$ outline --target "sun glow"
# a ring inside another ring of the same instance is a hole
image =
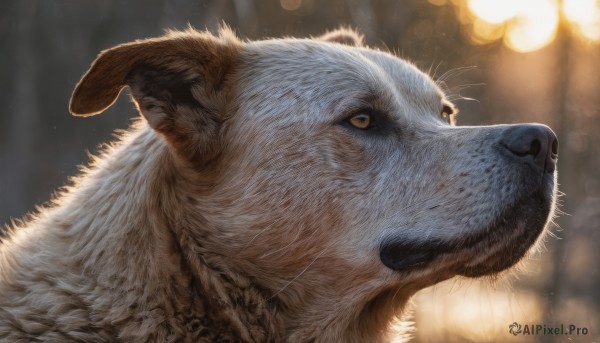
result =
[[[582,36],[592,41],[600,41],[600,1],[596,0],[571,0],[567,1],[563,1],[562,8],[566,18]]]
[[[484,0],[468,0],[467,3],[469,8],[475,16],[491,24],[500,24],[518,14],[523,1],[517,0],[496,1]]]
[[[489,0],[463,0],[454,2],[465,6],[467,10],[466,21],[470,26],[471,39],[476,43],[483,44],[503,38],[504,43],[513,50],[520,52],[528,52],[540,49],[552,43],[556,36],[561,18],[565,20],[569,27],[581,37],[594,42],[600,41],[600,0]]]
[[[506,29],[505,42],[509,47],[518,52],[526,52],[539,49],[549,44],[554,40],[558,26],[559,21],[558,12],[551,1],[543,0],[528,0],[522,2],[520,13]]]

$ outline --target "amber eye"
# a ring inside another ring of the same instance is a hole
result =
[[[369,114],[364,113],[360,113],[349,118],[348,121],[350,124],[356,128],[364,130],[368,129],[372,127],[374,123],[374,118]]]

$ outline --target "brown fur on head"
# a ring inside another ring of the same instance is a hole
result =
[[[123,87],[128,86],[140,112],[154,129],[162,134],[185,157],[196,162],[210,160],[217,152],[219,127],[222,120],[219,116],[225,109],[230,89],[227,78],[237,63],[240,43],[231,31],[223,29],[219,38],[207,33],[198,32],[190,28],[186,31],[180,32],[172,31],[162,37],[142,40],[124,44],[101,52],[88,71],[77,85],[71,98],[70,111],[75,116],[88,116],[98,114],[113,104]]]

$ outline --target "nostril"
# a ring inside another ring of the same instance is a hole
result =
[[[540,138],[524,135],[504,142],[504,146],[510,151],[517,156],[522,157],[530,155],[534,157],[538,156],[538,155],[542,149],[542,144]]]
[[[553,139],[551,146],[551,151],[553,155],[554,158],[556,158],[558,154],[558,141],[557,139]]]
[[[516,158],[524,163],[530,164],[550,172],[554,171],[558,153],[558,141],[551,129],[544,125],[536,124],[522,124],[520,125],[510,125],[504,132],[501,139],[501,144]]]

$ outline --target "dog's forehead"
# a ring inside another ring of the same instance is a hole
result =
[[[430,77],[412,64],[388,53],[376,50],[366,49],[360,49],[361,53],[376,64],[380,68],[384,70],[386,74],[397,88],[410,99],[416,99],[423,98],[426,100],[443,98],[444,96],[442,91]]]
[[[426,112],[437,112],[443,94],[429,77],[411,64],[388,53],[361,47],[356,47],[308,39],[282,39],[253,42],[248,44],[242,58],[244,68],[239,79],[246,85],[243,96],[254,98],[267,97],[263,103],[267,106],[279,105],[284,106],[282,102],[290,96],[299,102],[307,101],[314,105],[316,103],[328,108],[349,99],[386,99],[387,105],[394,103],[394,107],[408,107],[422,109]]]

